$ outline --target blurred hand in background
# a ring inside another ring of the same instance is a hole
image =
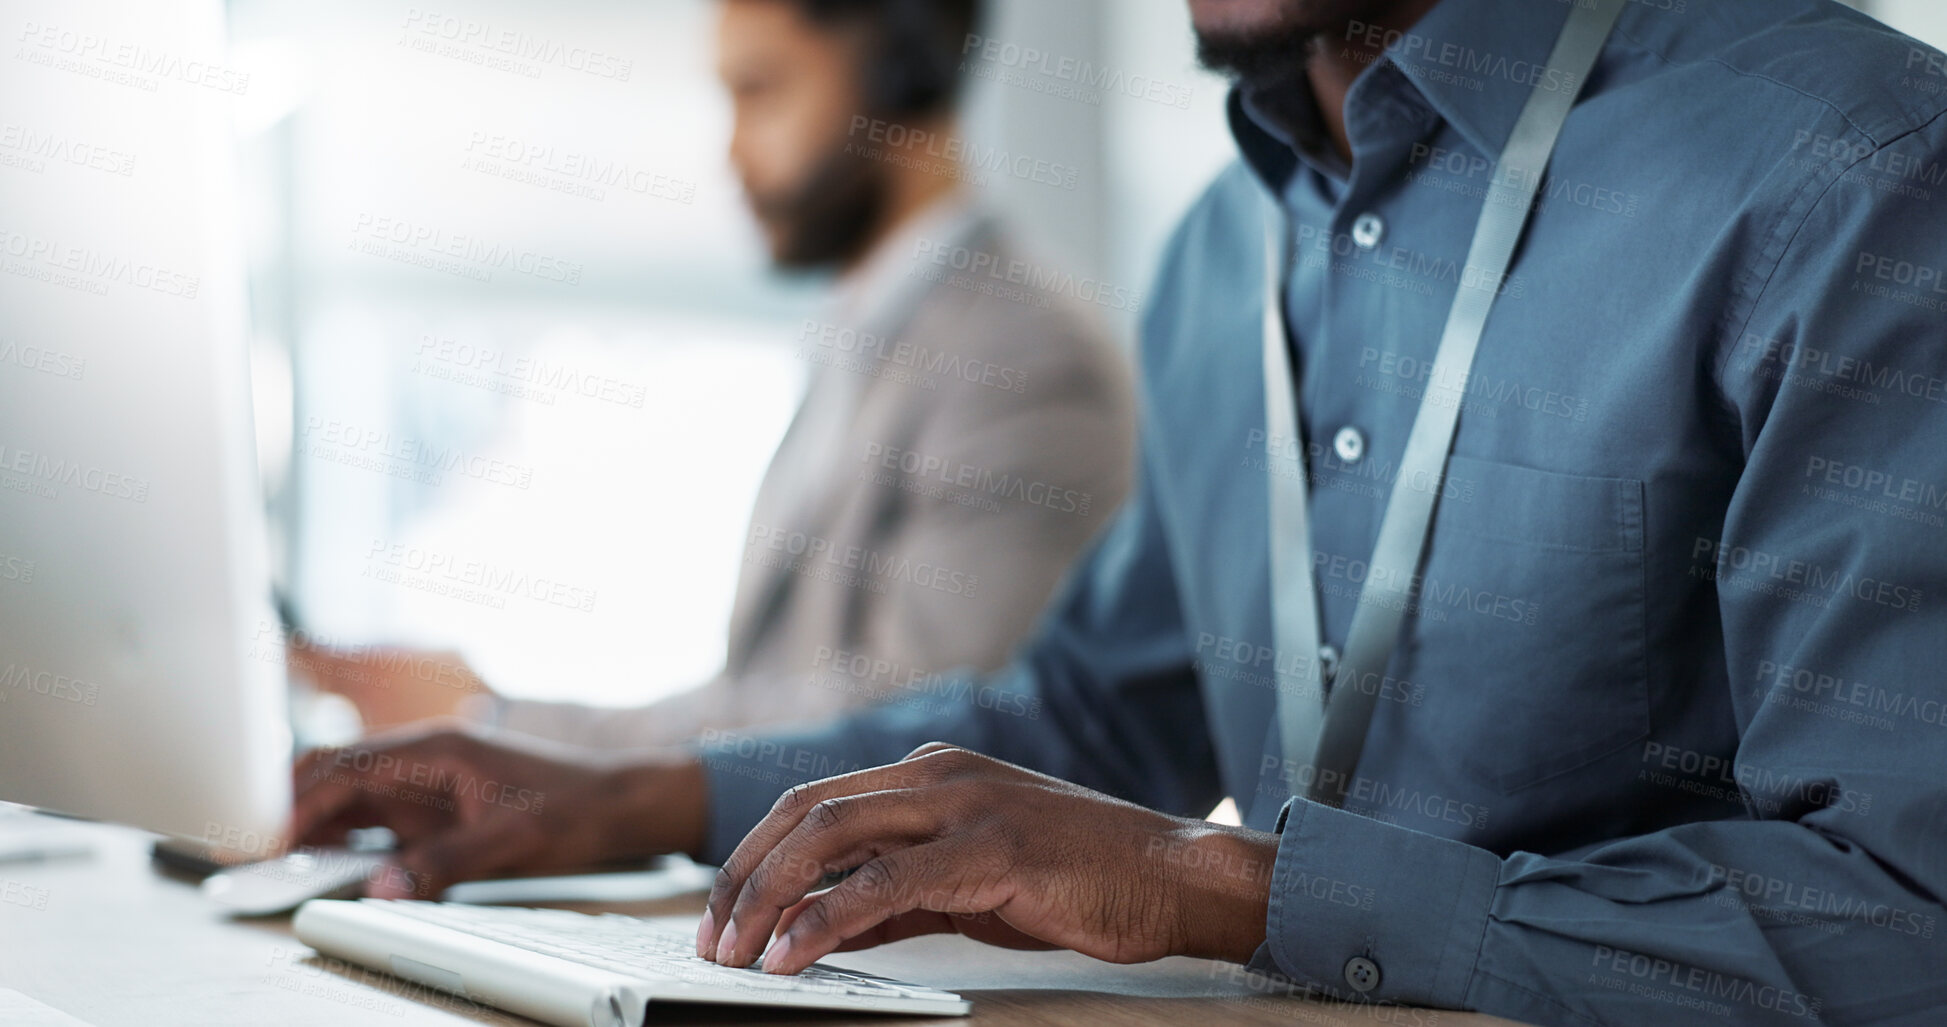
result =
[[[288,666],[293,676],[308,682],[319,690],[346,698],[357,710],[366,731],[377,732],[430,719],[465,716],[498,701],[498,696],[456,651],[424,650],[390,646],[329,647],[293,636],[288,649]]]

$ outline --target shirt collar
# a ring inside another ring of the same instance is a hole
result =
[[[1547,61],[1574,0],[1443,0],[1407,32],[1382,35],[1387,51],[1361,74],[1347,96],[1348,111],[1417,101],[1442,118],[1485,157],[1497,159],[1536,84],[1544,80]],[[1308,78],[1298,74],[1280,85],[1255,89],[1233,88],[1228,105],[1230,125],[1245,161],[1269,184],[1281,191],[1302,158],[1323,170],[1336,156],[1315,117],[1274,113],[1315,110]],[[1366,30],[1356,22],[1345,36],[1326,38],[1320,45],[1334,48],[1362,38]]]
[[[1261,107],[1251,100],[1251,91],[1241,85],[1233,87],[1227,100],[1226,110],[1230,128],[1245,163],[1275,192],[1282,192],[1285,184],[1297,169],[1301,144],[1285,132],[1283,127],[1265,115]]]
[[[908,300],[923,289],[925,279],[912,274],[914,255],[923,243],[936,249],[967,245],[991,220],[987,211],[963,191],[955,189],[913,215],[877,244],[862,263],[839,279],[832,311],[840,322],[855,325],[871,324],[888,329],[903,319]]]
[[[1442,0],[1415,25],[1389,44],[1385,57],[1442,118],[1490,160],[1498,158],[1532,92],[1545,80],[1546,65],[1575,0]],[[1354,94],[1373,74],[1370,68],[1354,86]],[[1561,88],[1578,88],[1580,83],[1562,83]]]

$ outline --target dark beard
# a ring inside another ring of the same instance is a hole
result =
[[[1322,32],[1316,25],[1290,24],[1265,32],[1246,34],[1197,34],[1197,55],[1200,63],[1207,69],[1233,78],[1247,88],[1275,85],[1303,72],[1314,42]]]
[[[779,267],[796,271],[847,265],[861,257],[885,214],[887,188],[885,166],[847,151],[841,144],[825,158],[797,190],[783,197],[753,198],[753,210],[763,223],[781,227],[774,260]]]

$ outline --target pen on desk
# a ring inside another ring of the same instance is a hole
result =
[[[49,845],[37,847],[27,847],[11,850],[0,849],[0,865],[45,863],[65,859],[86,857],[92,855],[94,850],[89,846],[77,844]]]

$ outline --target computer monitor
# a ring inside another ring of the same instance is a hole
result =
[[[222,0],[87,0],[24,5],[0,29],[13,59],[0,63],[0,799],[136,826],[267,856],[289,807],[291,742],[283,666],[251,647],[274,618],[270,591],[265,519],[254,448],[246,344],[246,298],[230,120],[251,83],[225,59]]]

